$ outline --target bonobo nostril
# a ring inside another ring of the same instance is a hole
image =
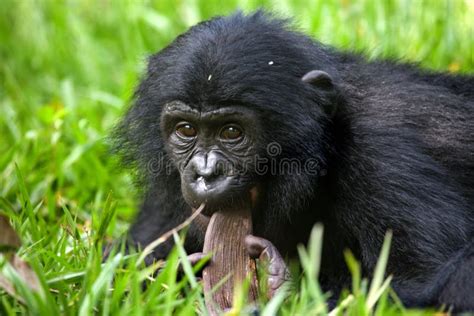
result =
[[[219,163],[219,159],[215,153],[212,152],[207,154],[199,154],[194,156],[191,162],[192,166],[192,169],[194,173],[194,180],[198,180],[200,178],[207,182],[212,182],[224,175],[223,169],[222,167],[222,163]]]

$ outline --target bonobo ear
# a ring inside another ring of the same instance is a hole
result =
[[[321,70],[312,70],[304,75],[301,80],[305,83],[311,84],[313,86],[317,88],[321,95],[323,95],[326,100],[323,104],[323,109],[328,116],[333,117],[336,113],[338,104],[338,93],[333,81],[332,77],[327,73]]]
[[[327,73],[323,71],[319,70],[313,70],[303,75],[302,80],[303,82],[311,84],[318,87],[326,89],[334,87],[333,86],[333,82],[331,76]]]

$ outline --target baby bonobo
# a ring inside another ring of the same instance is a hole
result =
[[[167,47],[150,58],[147,72],[136,91],[134,102],[117,128],[116,144],[126,163],[137,170],[146,193],[138,218],[130,230],[130,240],[143,247],[183,221],[202,203],[206,204],[204,211],[190,226],[185,243],[186,252],[200,258],[207,224],[213,212],[230,210],[251,196],[253,233],[245,239],[250,256],[270,261],[270,288],[277,290],[286,276],[285,259],[296,258],[296,246],[307,241],[313,225],[319,222],[324,225],[323,253],[319,280],[322,287],[337,298],[343,288],[350,285],[350,276],[342,253],[349,248],[360,262],[363,274],[371,277],[386,231],[391,229],[393,236],[387,272],[393,276],[392,286],[406,306],[448,306],[456,311],[474,311],[474,77],[426,71],[415,66],[387,60],[370,62],[358,55],[342,52],[323,45],[291,29],[286,22],[260,11],[249,15],[237,13],[227,17],[218,17],[196,25],[177,38]],[[154,250],[153,259],[165,259],[173,245],[171,240]]]

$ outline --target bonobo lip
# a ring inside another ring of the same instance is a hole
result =
[[[183,195],[187,203],[193,208],[197,209],[204,202],[206,206],[201,214],[208,216],[210,216],[218,209],[220,205],[225,205],[230,201],[229,190],[234,179],[227,177],[217,182],[206,182],[201,176],[194,181],[186,183],[188,184],[183,189]]]
[[[255,205],[257,197],[257,187],[241,187],[235,186],[235,178],[228,177],[217,185],[209,185],[202,180],[198,180],[188,185],[183,195],[188,205],[195,211],[202,203],[206,203],[201,215],[207,217],[211,217],[215,212],[229,209],[229,210],[241,207],[245,205]]]

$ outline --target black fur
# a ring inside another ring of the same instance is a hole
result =
[[[168,160],[159,124],[162,105],[177,99],[199,107],[234,102],[254,109],[262,123],[261,144],[277,142],[282,146],[281,157],[304,161],[310,158],[319,161],[320,176],[304,173],[297,175],[274,174],[262,176],[261,185],[265,194],[255,216],[255,234],[271,241],[285,256],[294,256],[297,243],[306,241],[314,222],[324,222],[325,230],[321,281],[323,288],[337,294],[350,280],[342,254],[349,247],[359,260],[366,276],[373,271],[386,230],[392,229],[393,238],[387,273],[395,275],[392,285],[404,303],[410,306],[453,304],[456,310],[474,310],[474,103],[474,77],[428,72],[415,66],[386,60],[369,62],[357,54],[343,53],[290,30],[286,22],[259,12],[248,16],[238,13],[228,17],[220,17],[196,25],[150,59],[147,73],[136,92],[135,101],[116,131],[117,147],[127,163],[138,170],[147,189],[145,201],[130,234],[134,241],[145,245],[189,216],[191,212],[181,196],[179,172],[175,169],[151,168],[157,164],[166,165]],[[311,70],[321,70],[331,75],[336,95],[303,83],[300,78]],[[187,235],[186,248],[189,253],[202,251],[203,232],[193,225]],[[155,258],[165,258],[172,246],[168,244],[156,250]],[[334,114],[328,115],[327,106],[335,109]]]

